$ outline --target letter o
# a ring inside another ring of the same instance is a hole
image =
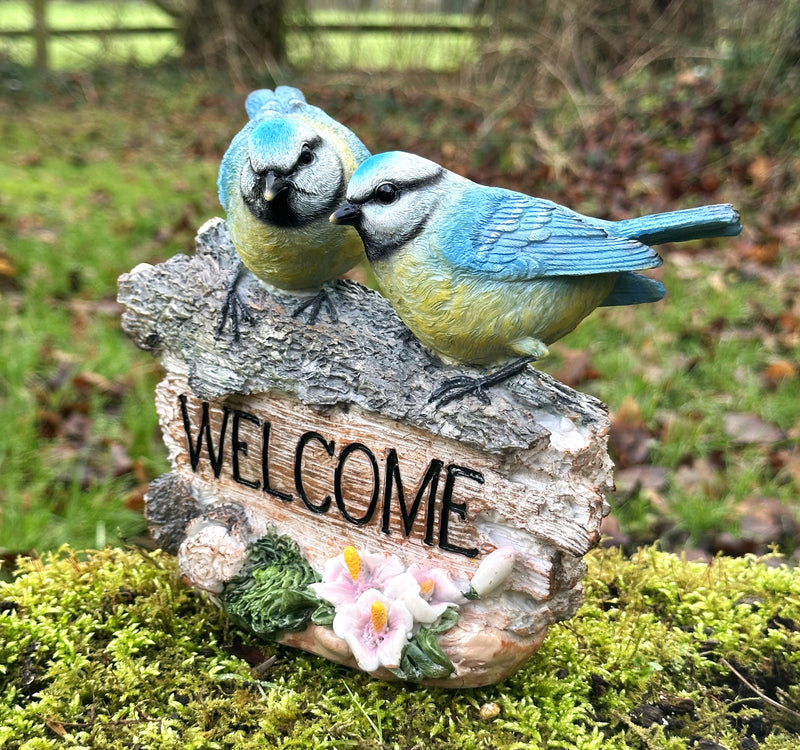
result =
[[[334,493],[337,505],[343,517],[349,522],[355,525],[360,526],[367,524],[371,519],[377,506],[380,490],[380,479],[377,459],[370,449],[361,443],[355,442],[348,445],[341,451],[334,475]],[[342,493],[342,476],[346,459],[356,451],[360,451],[368,457],[372,468],[373,476],[373,490],[370,503],[364,515],[359,518],[354,517],[347,511]]]

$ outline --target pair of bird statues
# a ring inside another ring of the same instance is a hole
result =
[[[637,272],[663,264],[653,245],[739,234],[741,227],[737,211],[727,203],[615,221],[592,218],[553,202],[505,189],[476,184],[423,157],[401,151],[372,155],[354,133],[308,102],[297,88],[282,86],[251,92],[244,105],[250,120],[232,141],[221,162],[218,183],[220,201],[226,212],[230,235],[244,266],[261,280],[283,290],[317,290],[297,308],[295,315],[311,304],[314,317],[325,300],[324,285],[367,258],[379,287],[409,329],[444,361],[500,368],[474,380],[461,377],[448,380],[430,396],[440,405],[472,391],[486,402],[486,388],[520,372],[528,363],[548,355],[548,345],[564,336],[597,307],[657,302],[666,294],[662,284]],[[248,306],[239,298],[234,280],[223,309],[218,336],[229,319],[236,339],[240,334],[240,321],[253,322]]]

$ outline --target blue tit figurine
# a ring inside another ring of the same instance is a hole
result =
[[[313,302],[311,318],[315,317],[325,296],[322,285],[353,267],[364,258],[363,247],[355,229],[344,233],[329,224],[328,215],[344,200],[347,183],[355,168],[369,156],[369,151],[353,133],[317,107],[307,104],[304,96],[297,88],[278,86],[274,91],[267,89],[253,91],[246,100],[245,107],[250,120],[233,139],[221,162],[218,179],[219,200],[225,210],[231,239],[244,265],[261,280],[283,290],[323,290],[297,309],[296,314]],[[229,315],[235,338],[239,336],[239,316],[251,323],[253,317],[236,292],[237,277],[230,290],[218,329],[219,336]]]
[[[445,359],[480,365],[513,362],[477,382],[462,377],[450,380],[431,397],[443,403],[472,391],[486,401],[485,388],[523,370],[527,363],[549,354],[546,346],[570,332],[597,307],[660,301],[666,291],[661,283],[634,272],[662,265],[661,257],[648,245],[738,234],[741,230],[738,213],[729,205],[715,205],[618,221],[607,221],[585,216],[558,204],[505,189],[479,185],[419,156],[398,151],[371,156],[354,172],[347,190],[347,202],[329,217],[332,223],[350,225],[359,232],[380,288],[405,323],[422,342]]]

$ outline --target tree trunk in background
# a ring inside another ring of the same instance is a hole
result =
[[[287,0],[152,0],[157,5],[176,19],[178,33],[183,49],[183,59],[187,66],[226,69],[234,78],[241,78],[245,71],[283,64],[286,60],[286,35],[285,16]]]

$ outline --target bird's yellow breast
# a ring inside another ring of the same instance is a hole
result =
[[[530,281],[497,281],[483,275],[455,270],[425,243],[417,242],[408,245],[399,252],[373,264],[379,285],[403,321],[422,342],[444,357],[461,362],[486,365],[518,356],[542,356],[546,351],[546,345],[564,336],[603,301],[614,285],[616,273],[587,276],[542,278]]]
[[[330,224],[326,217],[303,227],[302,231],[267,225],[253,216],[240,201],[228,213],[228,225],[232,241],[246,267],[259,278],[279,288],[290,290],[316,289],[326,281],[335,278],[363,260],[363,245],[355,230],[350,227],[337,227]]]

